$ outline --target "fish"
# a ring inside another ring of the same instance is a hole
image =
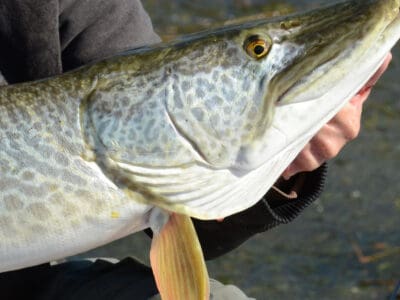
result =
[[[77,254],[150,227],[154,233],[150,254],[153,271],[162,299],[209,299],[210,293],[206,266],[191,218],[206,220],[221,219],[246,209],[258,202],[307,143],[363,86],[379,67],[387,54],[400,37],[399,0],[352,0],[309,11],[282,17],[245,22],[186,36],[175,41],[134,49],[58,76],[37,81],[0,87],[0,272],[19,269]]]

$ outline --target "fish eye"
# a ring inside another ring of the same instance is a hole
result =
[[[262,38],[258,36],[251,36],[245,41],[244,46],[244,48],[249,56],[255,59],[260,59],[266,56],[269,52],[271,48],[272,44],[271,40],[269,38],[267,39]]]

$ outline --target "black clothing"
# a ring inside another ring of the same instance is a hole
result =
[[[159,37],[154,33],[150,19],[138,0],[0,0],[0,70],[9,83],[27,81],[51,76],[67,71],[94,60],[106,57],[131,48],[155,43],[160,41]]]
[[[285,224],[290,222],[299,215],[302,211],[319,197],[323,189],[327,168],[325,164],[313,172],[300,174],[287,181],[282,189],[286,191],[292,190],[291,187],[299,181],[303,181],[299,190],[297,199],[287,199],[272,189],[254,206],[244,211],[227,218],[222,222],[214,221],[203,221],[195,220],[194,223],[206,259],[210,259],[215,258],[228,252],[237,247],[255,234],[263,232],[281,224]]]
[[[159,38],[154,32],[149,18],[138,0],[0,0],[0,70],[9,83],[14,83],[42,78],[58,74],[95,60],[118,53],[127,49],[158,42]],[[271,190],[258,204],[248,210],[227,218],[222,222],[194,221],[206,258],[213,258],[221,255],[236,247],[253,235],[292,220],[307,206],[319,196],[325,176],[326,167],[324,166],[316,171],[299,175],[284,184],[289,191],[293,185],[303,180],[302,185],[296,189],[299,195],[298,199],[290,200]],[[66,285],[76,287],[78,278],[69,276],[67,269],[63,274],[62,267],[50,268],[48,264],[28,269],[0,274],[0,290],[3,299],[17,299],[4,296],[6,286],[15,288],[9,290],[17,295],[19,291],[18,285],[13,286],[13,278],[18,281],[29,282],[33,289],[44,286],[44,282],[53,282],[51,289],[60,288],[64,294]],[[140,285],[141,276],[147,282],[153,282],[149,268],[139,265],[131,269],[133,278],[128,280],[132,290],[140,286],[145,290],[154,291],[154,283]],[[88,284],[87,289],[97,286],[103,287],[104,281],[100,275],[91,271],[81,271],[90,279],[82,280]],[[90,297],[102,299],[100,294],[93,292]],[[70,299],[74,295],[69,293],[70,297],[60,298],[58,294],[56,299]],[[103,299],[126,299],[121,296]],[[133,273],[139,270],[141,275],[137,277]],[[96,268],[101,274],[105,270]],[[118,272],[116,267],[112,272]],[[106,267],[106,273],[111,272]]]
[[[0,273],[0,287],[1,299],[8,300],[103,300],[146,300],[158,293],[151,269],[137,261],[131,258],[127,258],[116,264],[101,260],[98,260],[94,263],[87,261],[74,261],[53,266],[47,264],[5,273]]]

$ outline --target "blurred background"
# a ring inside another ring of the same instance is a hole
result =
[[[360,137],[345,148],[330,165],[326,189],[321,198],[292,223],[256,236],[239,248],[225,256],[208,263],[210,276],[223,282],[237,285],[250,296],[261,299],[388,299],[400,279],[400,84],[400,46],[393,50],[394,58],[390,68],[377,85],[365,106]],[[217,0],[142,0],[153,21],[155,29],[166,41],[180,35],[220,25],[229,20],[255,15],[275,16],[316,7],[333,1],[317,1]],[[140,233],[82,255],[87,256],[111,256],[116,257],[135,256],[147,263],[150,240]]]

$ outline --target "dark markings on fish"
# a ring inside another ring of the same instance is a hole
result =
[[[28,206],[27,209],[35,218],[42,221],[47,219],[51,217],[51,213],[49,209],[47,208],[45,204],[38,202],[37,203],[33,203]]]
[[[24,203],[15,195],[11,195],[5,195],[3,198],[3,203],[5,207],[8,211],[16,211],[21,209],[24,207]]]

